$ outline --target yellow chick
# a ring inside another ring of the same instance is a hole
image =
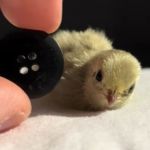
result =
[[[112,46],[112,42],[107,38],[104,32],[88,28],[87,30],[78,32],[76,31],[60,31],[53,36],[61,48],[64,56],[65,67],[63,76],[60,81],[56,87],[48,97],[52,99],[67,106],[72,107],[79,109],[97,110],[114,109],[118,108],[124,104],[130,98],[132,94],[137,81],[140,75],[141,69],[140,64],[136,58],[128,52],[121,50],[114,49]]]

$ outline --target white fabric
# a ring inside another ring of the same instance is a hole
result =
[[[31,117],[18,127],[14,129],[0,135],[0,150],[150,150],[150,69],[144,69],[142,73],[141,79],[136,87],[135,95],[132,101],[122,108],[117,110],[102,112],[103,113],[97,112],[98,113],[90,112],[74,112],[67,110],[60,109],[46,104],[38,104],[34,106],[33,114]]]

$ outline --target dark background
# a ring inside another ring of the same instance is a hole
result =
[[[149,55],[150,45],[150,0],[88,0],[64,0],[63,20],[60,29],[70,29],[80,30],[85,29],[90,26],[94,28],[103,29],[106,33],[113,41],[115,47],[121,49],[125,49],[129,51],[137,57],[140,61],[143,67],[150,67]]]

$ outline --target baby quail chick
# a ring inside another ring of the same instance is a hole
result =
[[[112,42],[107,38],[103,32],[99,31],[90,28],[82,32],[72,31],[60,31],[54,35],[54,38],[57,42],[61,48],[63,52],[65,65],[63,77],[59,83],[49,96],[50,99],[51,97],[54,101],[58,101],[64,105],[80,109],[102,110],[109,109],[113,109],[118,108],[124,104],[128,100],[132,94],[136,83],[139,77],[141,69],[140,64],[136,58],[128,52],[121,50],[114,49],[112,46]]]

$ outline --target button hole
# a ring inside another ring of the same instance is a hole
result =
[[[24,66],[25,67],[21,67],[19,71],[20,74],[24,75],[28,73],[29,71],[28,67]]]
[[[32,61],[37,59],[37,54],[34,52],[32,52],[28,54],[28,59]]]
[[[31,66],[32,71],[33,71],[37,72],[40,68],[41,67],[37,64],[35,64]]]

